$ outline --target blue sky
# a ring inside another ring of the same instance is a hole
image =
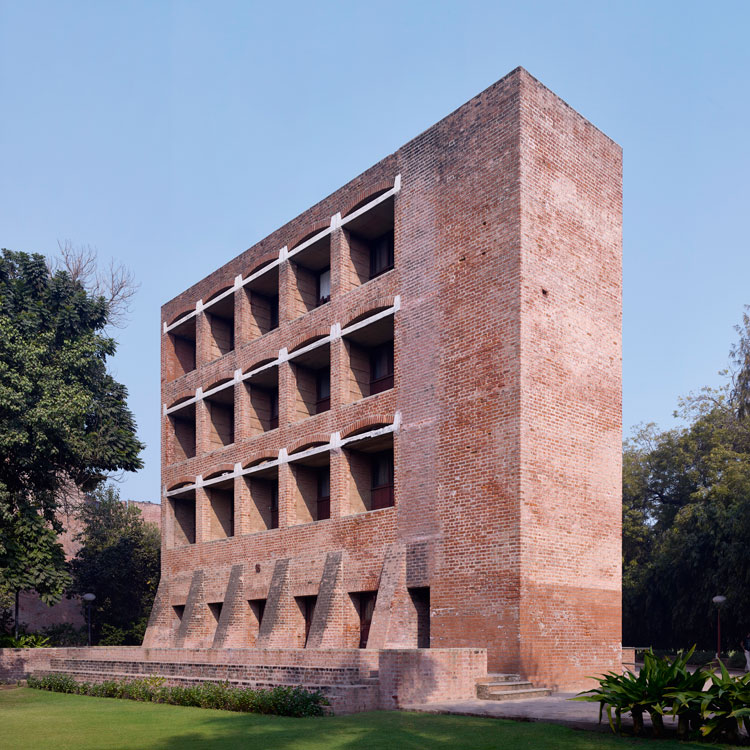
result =
[[[97,247],[103,262],[115,258],[128,264],[141,284],[129,325],[117,333],[120,347],[111,369],[128,386],[142,441],[147,442],[144,471],[123,478],[123,497],[159,501],[159,306],[398,147],[517,66],[521,64],[624,148],[624,428],[648,420],[671,428],[678,396],[718,381],[744,304],[750,303],[749,189],[750,47],[747,40],[750,6],[747,2],[427,2],[134,2],[122,3],[0,0],[0,247],[54,254],[59,241]]]

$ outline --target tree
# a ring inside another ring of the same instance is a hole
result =
[[[109,472],[140,469],[142,444],[136,439],[134,419],[126,404],[127,390],[107,372],[106,362],[115,353],[115,341],[105,333],[114,301],[89,291],[65,270],[50,271],[43,256],[3,250],[0,256],[0,562],[6,570],[22,570],[23,560],[36,556],[58,572],[63,569],[62,562],[51,546],[49,534],[42,533],[40,523],[55,532],[62,530],[56,512],[71,485],[88,490],[99,484]],[[25,577],[26,585],[43,587],[40,593],[50,601],[59,599],[59,586],[47,587],[41,574],[35,579]],[[12,543],[19,531],[34,527],[40,533],[24,536],[25,546]]]
[[[77,538],[82,546],[70,564],[74,582],[69,593],[81,595],[88,592],[96,594],[94,623],[98,641],[107,645],[140,645],[158,584],[160,569],[160,534],[155,525],[145,523],[138,508],[121,502],[116,488],[110,484],[95,490],[90,501],[79,508],[79,516],[83,523],[83,529]]]
[[[19,596],[22,591],[35,591],[45,603],[51,604],[60,599],[71,579],[65,568],[65,555],[62,546],[57,540],[57,536],[38,513],[33,512],[14,516],[14,523],[0,555],[0,585],[13,596],[14,618],[14,636],[18,638],[19,628]]]
[[[714,644],[715,611],[710,599],[719,593],[727,596],[722,628],[729,644],[737,643],[750,624],[750,535],[750,392],[750,321],[746,313],[738,330],[740,341],[731,351],[726,384],[718,389],[705,389],[682,400],[678,414],[687,422],[684,428],[660,433],[653,424],[642,428],[624,445],[623,462],[623,632],[625,642],[669,648],[697,643],[710,649]]]

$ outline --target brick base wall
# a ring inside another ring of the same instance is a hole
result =
[[[13,681],[53,673],[67,674],[80,681],[98,682],[108,679],[133,679],[143,676],[159,675],[165,678],[168,684],[197,684],[207,681],[228,681],[235,685],[265,688],[276,685],[300,685],[323,692],[330,699],[334,713],[349,713],[368,710],[392,709],[411,703],[475,697],[476,682],[487,673],[487,655],[484,649],[386,649],[382,650],[326,649],[305,651],[300,649],[272,650],[238,649],[215,650],[193,649],[154,649],[138,647],[95,647],[90,648],[18,649],[0,649],[0,681]]]

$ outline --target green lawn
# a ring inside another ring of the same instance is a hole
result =
[[[646,750],[684,750],[708,747],[700,744],[624,739],[600,733],[578,731],[558,726],[467,717],[430,715],[398,712],[384,712],[310,719],[292,719],[62,694],[19,688],[0,691],[0,747],[4,750],[111,750],[191,750],[196,747],[217,750],[240,748],[307,750],[339,750],[359,748],[370,750],[409,750],[425,748],[452,750],[482,750],[491,748],[560,750]]]

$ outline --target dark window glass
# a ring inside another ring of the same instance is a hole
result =
[[[393,452],[390,450],[372,455],[371,510],[394,506],[394,485]]]
[[[330,268],[326,268],[319,273],[317,283],[317,304],[322,305],[330,300],[331,287],[330,282]]]
[[[279,526],[278,488],[278,485],[275,481],[271,486],[270,495],[270,511],[271,519],[270,528],[278,528]]]
[[[394,262],[394,236],[392,230],[371,241],[370,246],[370,278],[373,278],[393,268]]]
[[[274,429],[278,428],[279,421],[278,406],[279,408],[278,390],[276,389],[269,392],[269,429]]]
[[[324,520],[330,518],[330,471],[329,467],[324,467],[318,470],[317,483],[317,520]]]
[[[321,413],[330,409],[330,369],[326,368],[316,371],[316,413]]]
[[[388,342],[372,350],[370,361],[371,374],[370,387],[370,394],[372,395],[389,389],[393,387],[394,379],[393,377],[394,365],[393,342]]]

